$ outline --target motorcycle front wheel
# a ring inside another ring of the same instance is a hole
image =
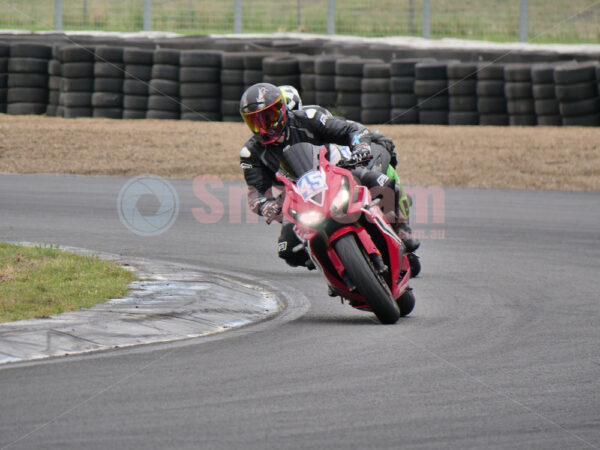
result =
[[[399,318],[401,313],[388,287],[382,278],[375,270],[367,254],[361,250],[353,234],[345,234],[333,243],[334,247],[350,278],[355,284],[359,293],[363,296],[379,320],[384,324],[394,324]]]

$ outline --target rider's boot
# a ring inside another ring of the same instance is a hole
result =
[[[405,245],[407,252],[412,253],[418,249],[420,245],[420,240],[413,236],[412,231],[408,223],[409,216],[410,200],[406,195],[401,185],[398,182],[395,187],[396,200],[395,203],[395,217],[396,219],[393,225],[394,230],[402,240]]]

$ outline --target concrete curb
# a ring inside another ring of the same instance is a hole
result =
[[[91,254],[133,270],[142,281],[131,283],[129,296],[78,311],[60,314],[49,318],[18,321],[0,324],[0,364],[111,349],[136,345],[173,341],[211,335],[269,318],[282,310],[282,303],[275,294],[260,286],[257,281],[223,273],[214,273],[207,268],[134,258],[69,247],[59,247],[64,250],[85,254]]]

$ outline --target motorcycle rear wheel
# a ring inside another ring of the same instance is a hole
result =
[[[400,310],[389,289],[381,277],[375,270],[366,253],[362,252],[352,234],[346,234],[334,242],[334,247],[348,274],[351,279],[355,284],[359,293],[364,297],[379,320],[384,324],[392,324],[398,321],[401,314]]]

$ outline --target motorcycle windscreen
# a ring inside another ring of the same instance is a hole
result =
[[[318,146],[307,143],[300,143],[286,147],[283,152],[280,162],[280,170],[286,177],[295,182],[304,174],[317,169],[319,165],[319,153],[322,146]]]

